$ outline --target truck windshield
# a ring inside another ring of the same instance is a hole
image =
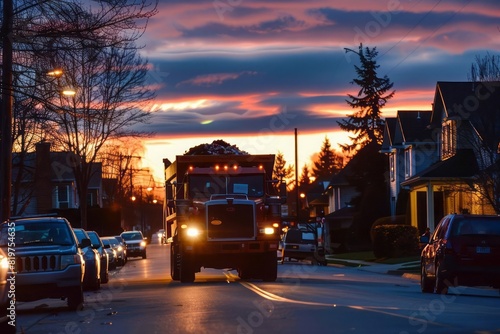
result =
[[[189,197],[193,199],[209,199],[212,194],[243,194],[249,197],[260,197],[264,195],[264,175],[260,174],[256,174],[254,175],[223,175],[191,175],[189,179]]]

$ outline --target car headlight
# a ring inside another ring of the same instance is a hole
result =
[[[188,228],[186,232],[188,236],[193,237],[199,236],[200,232],[197,228],[191,227],[192,228]]]
[[[118,246],[118,249],[117,247],[118,252],[120,252],[124,249],[123,248],[122,246]]]
[[[141,247],[145,247],[146,245],[146,241],[141,241],[140,245]]]
[[[74,255],[62,255],[61,258],[61,269],[65,269],[68,266],[74,264],[81,264],[82,262],[82,258],[80,255],[76,254]]]

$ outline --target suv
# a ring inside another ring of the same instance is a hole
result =
[[[324,264],[325,260],[320,255],[318,251],[315,233],[309,230],[305,230],[293,228],[288,230],[283,237],[282,242],[282,255],[281,262],[284,264],[285,258],[301,260],[307,259],[311,259],[314,264]]]
[[[146,242],[141,231],[125,231],[120,234],[124,241],[126,245],[127,251],[127,257],[141,256],[145,260],[147,256],[146,249]]]
[[[430,292],[446,294],[449,286],[489,286],[500,289],[500,216],[451,214],[444,217],[439,223],[421,253],[421,292]]]
[[[16,272],[16,280],[15,301],[32,301],[45,298],[67,299],[69,309],[77,309],[81,307],[84,299],[82,289],[82,285],[85,268],[85,263],[75,235],[67,219],[60,217],[39,217],[35,218],[23,218],[11,220],[0,224],[0,246],[5,254],[10,250],[10,243],[15,243],[15,263],[11,263],[11,271]],[[91,245],[88,238],[83,244]]]

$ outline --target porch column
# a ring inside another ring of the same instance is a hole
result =
[[[435,227],[434,218],[434,202],[433,187],[431,182],[428,182],[427,187],[427,221],[428,227],[432,230],[430,231],[434,231]]]

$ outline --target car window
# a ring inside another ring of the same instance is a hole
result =
[[[99,238],[96,233],[89,232],[88,234],[91,241],[92,246],[97,247],[101,247],[101,244]]]
[[[74,232],[77,238],[79,243],[81,243],[83,239],[88,238],[84,231],[79,229],[75,229]]]
[[[70,245],[74,244],[74,240],[70,234],[68,225],[62,221],[49,221],[29,222],[16,221],[15,230],[15,243],[16,247],[22,247],[36,244],[49,245],[53,244],[60,245]],[[0,246],[6,246],[8,243],[8,233],[7,224],[4,224],[0,230]]]
[[[123,239],[126,240],[142,240],[143,238],[141,233],[137,232],[138,233],[126,233],[122,234]]]
[[[438,225],[433,235],[433,240],[437,240],[442,239],[445,237],[446,231],[448,227],[449,221],[449,217],[446,217],[442,219]]]
[[[472,218],[470,219],[464,219],[456,223],[453,230],[453,234],[456,235],[500,235],[500,219],[480,219]]]

